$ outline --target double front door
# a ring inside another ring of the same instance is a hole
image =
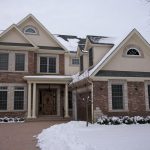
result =
[[[40,90],[40,95],[39,110],[39,114],[42,115],[57,115],[57,90],[55,89],[51,89],[49,90]]]

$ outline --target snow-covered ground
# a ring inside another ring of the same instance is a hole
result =
[[[86,127],[86,122],[82,122],[72,121],[71,122],[58,125],[55,125],[47,129],[45,129],[37,136],[38,142],[37,146],[38,146],[43,150],[150,150],[150,124],[146,124],[142,125],[139,124],[135,125],[100,125],[96,124],[92,125],[89,125],[89,127]]]

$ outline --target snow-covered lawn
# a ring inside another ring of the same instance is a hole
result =
[[[58,125],[55,125],[47,129],[45,129],[37,136],[38,142],[37,146],[38,145],[41,149],[42,150],[150,150],[150,124],[146,124],[142,125],[139,124],[135,125],[100,125],[96,124],[92,125],[89,125],[89,127],[86,127],[86,123],[84,122],[71,121],[71,122]]]

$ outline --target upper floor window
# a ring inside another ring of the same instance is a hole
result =
[[[0,70],[8,70],[8,66],[9,54],[7,53],[0,53]]]
[[[79,65],[79,58],[72,58],[72,63],[71,61],[72,65]]]
[[[15,54],[15,71],[24,71],[25,69],[25,54]]]
[[[56,57],[50,56],[52,57],[40,57],[40,72],[43,73],[56,73]]]
[[[140,52],[136,49],[135,48],[131,48],[127,51],[127,55],[138,56],[140,56]]]
[[[83,71],[83,55],[81,55],[80,58],[80,71]]]
[[[91,47],[89,50],[89,67],[93,65],[93,49]]]
[[[32,34],[37,35],[38,33],[38,29],[37,31],[36,27],[32,26],[26,26],[23,30],[24,33],[27,34]]]

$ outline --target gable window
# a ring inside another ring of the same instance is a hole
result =
[[[80,71],[83,71],[83,55],[81,55],[80,58]]]
[[[7,110],[7,87],[0,87],[0,110]]]
[[[23,110],[24,108],[24,87],[15,87],[14,94],[14,110]]]
[[[123,109],[123,85],[119,84],[121,85],[117,84],[114,84],[110,87],[112,87],[112,109]]]
[[[0,70],[8,70],[8,66],[9,54],[7,53],[0,53]]]
[[[138,56],[140,56],[140,54],[138,50],[134,48],[131,48],[127,51],[127,55]]]
[[[72,65],[79,65],[79,58],[72,58]]]
[[[15,71],[24,71],[25,69],[25,54],[15,54]]]
[[[23,30],[24,33],[27,34],[34,34],[34,35],[38,34],[38,29],[37,31],[36,27],[32,26],[26,26]]]
[[[40,72],[43,73],[56,73],[56,57],[40,57]]]
[[[93,49],[91,47],[89,50],[89,67],[93,65]]]

